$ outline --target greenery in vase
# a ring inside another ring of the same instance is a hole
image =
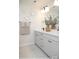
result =
[[[48,19],[49,20],[45,19],[45,24],[47,25],[51,25],[52,19],[51,15]]]
[[[55,28],[55,26],[58,22],[57,17],[53,18],[55,19],[53,21],[51,16],[47,19],[45,19],[45,23],[47,26],[47,28],[50,24],[52,27],[53,28]]]

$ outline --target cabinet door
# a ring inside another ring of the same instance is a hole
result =
[[[46,38],[44,42],[44,46],[43,50],[46,52],[49,57],[57,57],[58,59],[59,51],[59,47],[57,42],[55,42],[48,38]]]
[[[52,42],[51,44],[49,40],[48,42],[49,42],[47,46],[48,48],[47,54],[48,53],[50,57],[54,56],[58,56],[59,54],[58,50],[59,52],[59,47],[56,43],[52,41]],[[55,46],[55,44],[56,44],[56,45]]]
[[[58,40],[59,37],[54,35],[44,34],[43,36],[46,38],[53,40],[57,42],[59,42],[59,38]]]

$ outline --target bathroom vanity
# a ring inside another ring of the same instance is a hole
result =
[[[35,36],[35,43],[47,56],[51,59],[59,59],[59,32],[57,31],[47,32],[39,30],[35,30],[34,32]]]

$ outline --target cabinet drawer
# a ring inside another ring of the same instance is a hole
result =
[[[53,46],[55,45],[51,46],[48,45],[46,46],[47,48],[43,50],[48,54],[48,56],[52,57],[53,56],[58,56],[59,54],[59,47],[57,46]]]
[[[47,39],[51,39],[50,40],[55,42],[59,42],[59,37],[51,35],[45,34],[43,34],[43,37]]]
[[[51,45],[58,46],[59,44],[59,42],[56,42],[52,40],[48,39],[47,42],[49,46],[53,46]]]

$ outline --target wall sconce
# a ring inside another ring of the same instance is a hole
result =
[[[46,4],[46,7],[45,5],[41,11],[43,13],[45,13],[49,11],[49,8]]]
[[[55,0],[54,2],[54,6],[59,6],[59,4],[58,0]]]

